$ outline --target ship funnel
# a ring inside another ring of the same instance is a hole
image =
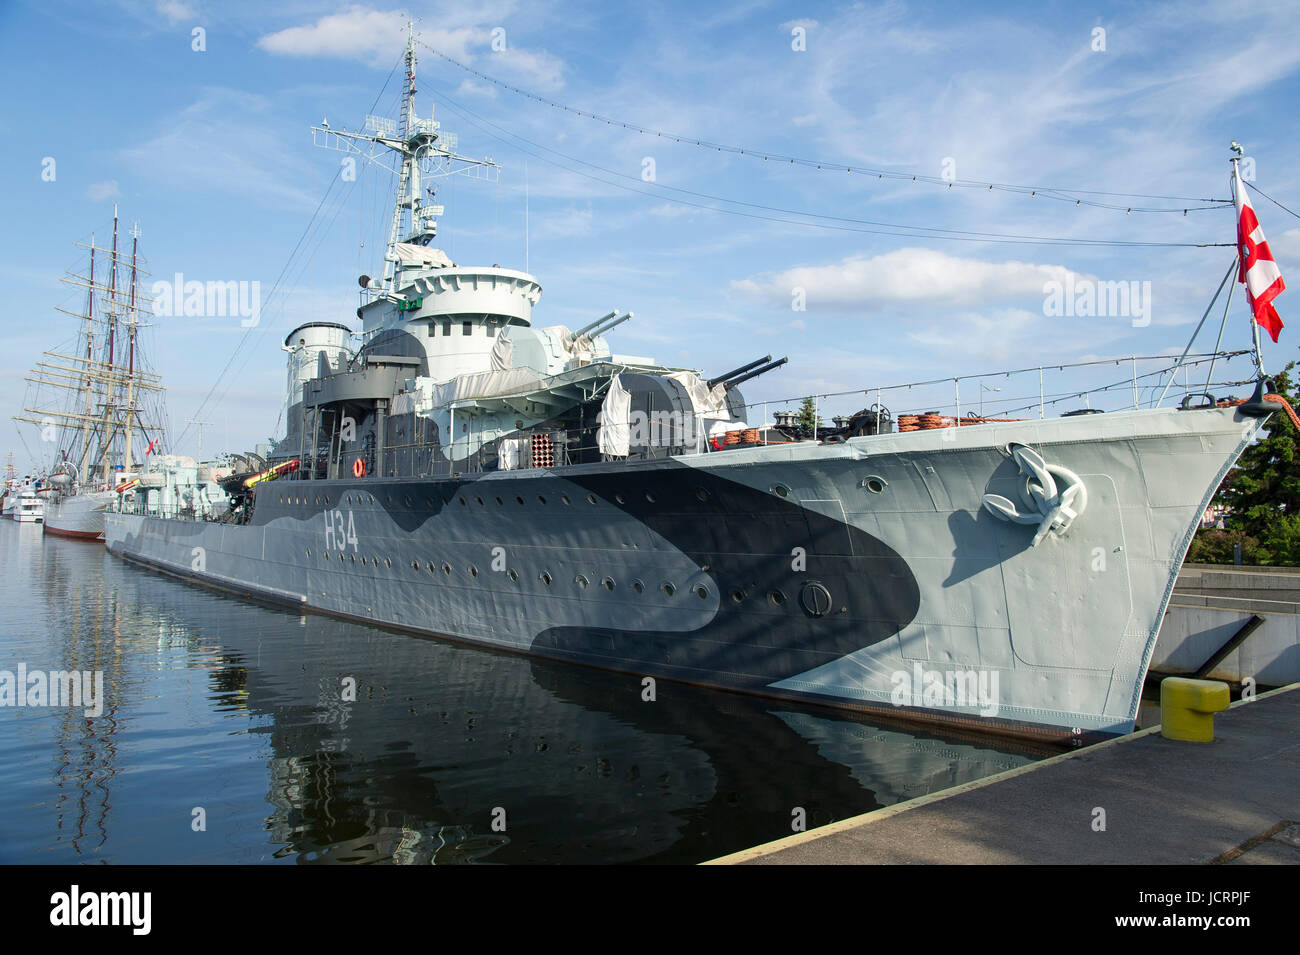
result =
[[[773,361],[755,370],[741,376],[725,382],[725,386],[729,389],[735,387],[744,382],[773,370],[788,362],[788,357],[784,357],[778,360]]]
[[[707,385],[711,389],[720,383],[724,383],[736,376],[744,373],[772,360],[771,355],[768,355],[732,370],[724,374],[708,380]]]

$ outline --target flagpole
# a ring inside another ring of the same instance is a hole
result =
[[[1241,203],[1238,197],[1238,192],[1241,187],[1239,168],[1241,148],[1234,143],[1234,151],[1238,152],[1230,160],[1233,170],[1233,188],[1234,208],[1236,212],[1238,223],[1238,231],[1236,247],[1239,270],[1242,265],[1242,237],[1240,233],[1241,209]],[[1262,359],[1262,350],[1259,332],[1259,324],[1252,311],[1251,318],[1252,338],[1255,351],[1255,359],[1258,375],[1261,379],[1266,377]],[[1248,307],[1250,302],[1250,297],[1248,293],[1247,298]]]

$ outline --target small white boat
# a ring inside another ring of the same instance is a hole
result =
[[[15,521],[40,523],[44,521],[45,502],[36,491],[26,489],[18,492],[9,516]]]

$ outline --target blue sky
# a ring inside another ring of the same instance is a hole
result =
[[[614,351],[719,372],[771,351],[791,363],[744,389],[751,401],[1090,358],[1180,351],[1233,255],[1230,248],[1155,248],[938,240],[883,226],[872,232],[822,228],[698,209],[664,187],[821,215],[984,233],[1178,243],[1233,241],[1232,210],[1134,214],[1012,193],[844,173],[843,164],[924,176],[1121,193],[1228,198],[1228,142],[1243,142],[1261,190],[1300,211],[1296,165],[1300,6],[1253,2],[1245,19],[1223,3],[1116,4],[734,3],[730,4],[530,2],[359,4],[111,0],[93,5],[7,0],[0,4],[0,131],[6,139],[0,273],[5,285],[6,346],[0,363],[0,408],[22,408],[27,370],[44,349],[69,343],[79,296],[58,278],[82,260],[74,242],[108,238],[114,201],[127,225],[136,220],[153,277],[261,282],[265,313],[230,367],[226,366],[245,333],[237,318],[155,318],[147,336],[177,437],[216,383],[218,398],[203,409],[205,450],[241,450],[273,433],[283,395],[282,336],[304,319],[354,320],[357,275],[380,270],[390,175],[371,168],[334,193],[274,297],[265,301],[339,166],[339,154],[312,147],[311,124],[360,128],[402,52],[405,10],[415,15],[422,41],[486,75],[566,105],[684,136],[841,164],[837,172],[727,153],[604,124],[521,97],[420,50],[418,111],[460,135],[460,152],[501,163],[500,181],[442,180],[441,244],[456,262],[524,267],[524,191],[528,191],[528,266],[544,287],[535,322],[579,325],[617,306],[637,313],[612,336]],[[1044,281],[1065,276],[1151,283],[1151,320],[1044,315]],[[1255,195],[1255,207],[1284,274],[1300,290],[1300,221]],[[1288,329],[1264,354],[1273,368],[1292,357],[1300,330],[1289,292],[1276,301]],[[950,388],[887,399],[898,411],[949,401]],[[1248,343],[1247,310],[1238,292],[1224,345]],[[992,412],[1036,382],[983,393]],[[397,73],[372,112],[397,116]],[[827,399],[826,414],[855,410],[875,398]],[[1105,201],[1181,208],[1185,201],[1117,199]],[[41,180],[44,158],[57,160],[55,181]],[[806,309],[793,310],[793,288],[804,289]],[[192,50],[194,28],[203,28],[205,50]],[[5,444],[27,457],[17,432]],[[193,428],[178,450],[194,453]],[[655,182],[641,180],[651,158]]]

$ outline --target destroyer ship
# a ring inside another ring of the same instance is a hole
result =
[[[360,335],[343,322],[311,321],[287,333],[287,429],[261,468],[240,470],[222,482],[230,502],[218,512],[194,462],[125,494],[104,525],[108,549],[115,555],[208,585],[331,615],[632,674],[1024,735],[1082,740],[1132,731],[1152,649],[1183,558],[1213,493],[1275,405],[1263,379],[1247,402],[1184,401],[1178,406],[1022,420],[900,419],[896,427],[879,406],[823,430],[757,420],[738,386],[782,364],[765,358],[713,375],[614,353],[606,335],[631,315],[613,311],[577,330],[534,322],[542,285],[527,271],[457,264],[434,246],[440,214],[422,183],[454,165],[490,166],[461,156],[438,123],[415,113],[415,42],[410,39],[400,124],[369,120],[361,133],[314,127],[324,143],[363,157],[388,150],[400,175],[381,277],[361,276]]]

